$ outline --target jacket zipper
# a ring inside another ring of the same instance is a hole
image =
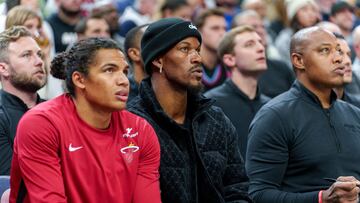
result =
[[[330,125],[332,137],[334,138],[338,154],[339,153],[341,152],[340,142],[336,134],[336,131],[334,126],[331,121],[330,115],[330,111],[329,110],[325,110],[325,113],[328,120],[329,125]]]
[[[223,198],[221,194],[219,194],[219,192],[216,188],[207,170],[206,169],[203,159],[201,158],[199,150],[196,142],[195,139],[196,136],[194,134],[192,135],[194,140],[194,145],[196,152],[197,155],[200,161],[200,165],[201,163],[204,169],[204,173],[205,173],[207,178],[208,178],[210,184],[214,191],[215,191],[218,198],[218,200],[224,200],[223,199]],[[194,124],[192,122],[193,129],[193,133],[197,132],[196,131],[196,128]],[[198,116],[195,116],[193,120],[194,122]],[[222,201],[221,201],[221,203],[224,202]]]

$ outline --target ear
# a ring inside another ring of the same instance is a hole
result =
[[[74,71],[72,75],[72,80],[74,84],[75,87],[77,87],[81,89],[85,89],[85,83],[84,85],[85,80],[83,74],[77,71]]]
[[[10,75],[9,70],[9,65],[7,63],[1,62],[0,63],[0,75],[3,77],[8,77]]]
[[[236,63],[235,56],[231,54],[224,54],[222,58],[223,63],[228,67],[230,67],[231,68],[236,66]]]
[[[291,61],[293,65],[296,69],[303,70],[305,69],[304,61],[303,59],[303,55],[299,53],[292,53],[291,56]]]
[[[136,48],[129,48],[127,51],[128,56],[129,56],[132,61],[137,62],[141,61],[140,50]]]
[[[163,67],[163,61],[162,57],[157,57],[159,58],[154,59],[152,62],[153,65],[159,69]]]

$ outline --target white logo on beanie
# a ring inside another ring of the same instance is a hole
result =
[[[191,23],[190,25],[189,23],[189,28],[192,29],[196,29],[197,31],[197,27],[195,26]]]

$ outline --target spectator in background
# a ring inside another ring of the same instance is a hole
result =
[[[227,26],[224,14],[221,10],[217,9],[209,9],[205,10],[197,16],[194,22],[195,25],[199,30],[202,36],[202,45],[200,53],[202,58],[203,75],[202,81],[204,85],[204,91],[206,91],[220,85],[229,77],[229,73],[227,69],[221,65],[217,53],[218,46],[221,39],[226,32],[226,28]]]
[[[226,26],[227,24],[226,30],[230,30],[230,26],[234,16],[240,12],[240,8],[238,0],[214,0],[216,8],[220,9],[224,12],[224,16],[226,20]]]
[[[91,16],[105,19],[110,27],[110,30],[111,38],[118,42],[121,48],[123,47],[124,41],[124,37],[120,36],[120,32],[119,19],[120,17],[118,12],[115,6],[111,0],[106,0],[104,1],[96,1],[93,8],[91,12]]]
[[[337,25],[338,25],[341,30],[341,34],[345,37],[346,41],[351,45],[352,45],[352,35],[351,35],[355,20],[355,17],[353,12],[353,8],[350,4],[343,0],[337,2],[332,5],[331,10],[330,21]]]
[[[266,15],[267,14],[266,3],[264,0],[244,0],[241,5],[241,8],[244,10],[254,10],[259,16],[263,22],[266,26],[269,25],[269,22],[267,22]]]
[[[56,53],[58,53],[66,50],[69,45],[76,42],[77,38],[75,31],[75,26],[81,18],[81,12],[80,8],[81,6],[82,0],[56,0],[58,11],[50,16],[47,20],[51,26],[54,31],[54,44]]]
[[[288,20],[290,24],[290,27],[285,29],[281,31],[275,41],[275,45],[279,52],[282,57],[282,60],[287,63],[289,67],[291,67],[290,54],[289,55],[290,40],[292,35],[299,30],[308,27],[313,26],[320,21],[320,14],[317,6],[314,0],[286,0],[286,8],[287,12]]]
[[[86,39],[88,38],[95,37],[110,38],[110,29],[108,24],[106,20],[100,17],[95,17],[91,16],[82,19],[78,22],[75,28],[75,33],[76,31],[78,40]]]
[[[14,144],[14,156],[11,172],[11,187],[10,202],[22,202],[21,197],[26,202],[109,202],[138,203],[149,202],[160,203],[159,177],[160,151],[160,146],[153,128],[143,119],[125,110],[128,92],[127,65],[125,57],[114,40],[104,38],[92,38],[78,42],[68,51],[57,55],[52,62],[51,72],[56,78],[65,79],[69,93],[43,103],[27,113],[20,122]]]
[[[154,128],[159,139],[161,148],[160,180],[162,203],[217,202],[248,202],[247,191],[247,178],[244,172],[243,164],[237,140],[236,130],[229,120],[219,108],[212,106],[212,101],[198,94],[202,87],[201,78],[202,74],[200,50],[201,44],[201,36],[194,25],[187,21],[177,18],[165,18],[150,24],[144,33],[141,43],[141,52],[146,72],[151,76],[142,81],[138,96],[128,103],[128,109],[132,112],[145,118]]]
[[[263,22],[260,17],[255,11],[250,10],[246,10],[235,16],[232,26],[235,27],[244,25],[248,25],[252,26],[261,38],[262,42],[265,47],[267,69],[260,77],[258,81],[260,88],[260,92],[267,96],[272,98],[288,90],[291,86],[295,78],[293,71],[289,68],[285,62],[278,60],[274,59],[277,52],[276,48],[269,44],[266,30]]]
[[[337,0],[316,0],[316,2],[319,8],[322,18],[323,21],[329,21],[330,16],[331,12],[331,8],[332,6]]]
[[[160,12],[159,10],[160,15],[159,18],[177,17],[181,18],[185,20],[191,21],[193,14],[194,11],[187,1],[188,0],[164,0],[162,5],[160,7]]]
[[[138,89],[141,82],[147,75],[144,68],[144,64],[141,55],[141,40],[145,30],[147,28],[148,24],[144,24],[146,25],[138,26],[132,29],[126,34],[124,46],[125,54],[128,62],[130,66],[130,72],[128,76],[130,84],[130,90],[128,102],[129,102],[135,97],[138,95]]]
[[[135,0],[134,5],[132,6],[128,6],[125,10],[120,19],[120,35],[124,37],[129,30],[137,26],[144,25],[142,24],[150,23],[156,11],[157,0]]]
[[[360,101],[360,26],[357,26],[354,30],[352,34],[353,42],[353,48],[356,56],[353,63],[352,68],[352,80],[350,84],[346,85],[345,90],[347,93],[348,94],[355,98],[356,98],[356,100]]]
[[[360,101],[355,99],[357,98],[352,96],[353,95],[348,94],[345,87],[352,82],[352,68],[351,55],[351,51],[349,46],[345,39],[341,34],[335,33],[334,34],[337,38],[338,42],[340,45],[341,52],[344,56],[343,64],[344,68],[343,82],[343,86],[338,87],[334,88],[335,93],[336,93],[338,98],[343,100],[360,108]]]
[[[17,126],[20,119],[30,108],[43,101],[36,92],[46,84],[46,72],[42,58],[42,51],[34,39],[32,34],[24,27],[14,26],[0,33],[0,75],[2,87],[0,91],[0,175],[9,175],[13,151],[14,138],[16,133]]]
[[[234,125],[237,131],[238,139],[238,144],[240,147],[240,151],[243,157],[246,157],[246,150],[249,124],[258,110],[270,99],[261,93],[258,87],[258,80],[260,75],[267,69],[265,51],[261,38],[251,26],[240,26],[235,28],[234,28],[225,34],[219,45],[218,52],[223,64],[231,71],[231,77],[223,84],[205,93],[206,97],[212,98],[216,101],[215,105],[221,107],[225,114]]]
[[[316,27],[311,27],[300,30],[292,36],[290,49],[292,63],[295,70],[297,79],[289,91],[273,99],[263,106],[256,115],[250,126],[246,163],[246,170],[250,180],[249,194],[256,203],[287,203],[350,202],[358,202],[360,170],[358,166],[360,149],[359,129],[360,109],[338,99],[332,89],[343,85],[344,68],[342,63],[344,58],[341,52],[340,45],[332,33],[322,28]],[[330,182],[328,178],[337,179]]]
[[[46,70],[47,78],[47,84],[42,88],[38,92],[41,97],[45,99],[50,99],[60,95],[64,92],[63,86],[61,81],[53,77],[49,74],[49,70],[50,62],[53,56],[54,50],[53,44],[50,41],[47,34],[45,34],[43,27],[43,23],[42,19],[37,12],[26,6],[20,5],[22,6],[16,6],[9,11],[7,16],[5,25],[6,29],[7,29],[13,26],[20,25],[25,26],[32,34],[35,39],[42,50],[43,54],[44,65]]]

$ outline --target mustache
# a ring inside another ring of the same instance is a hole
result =
[[[201,64],[197,64],[199,65],[196,65],[192,67],[191,67],[189,71],[191,72],[198,71],[200,69],[202,72],[202,68]]]

